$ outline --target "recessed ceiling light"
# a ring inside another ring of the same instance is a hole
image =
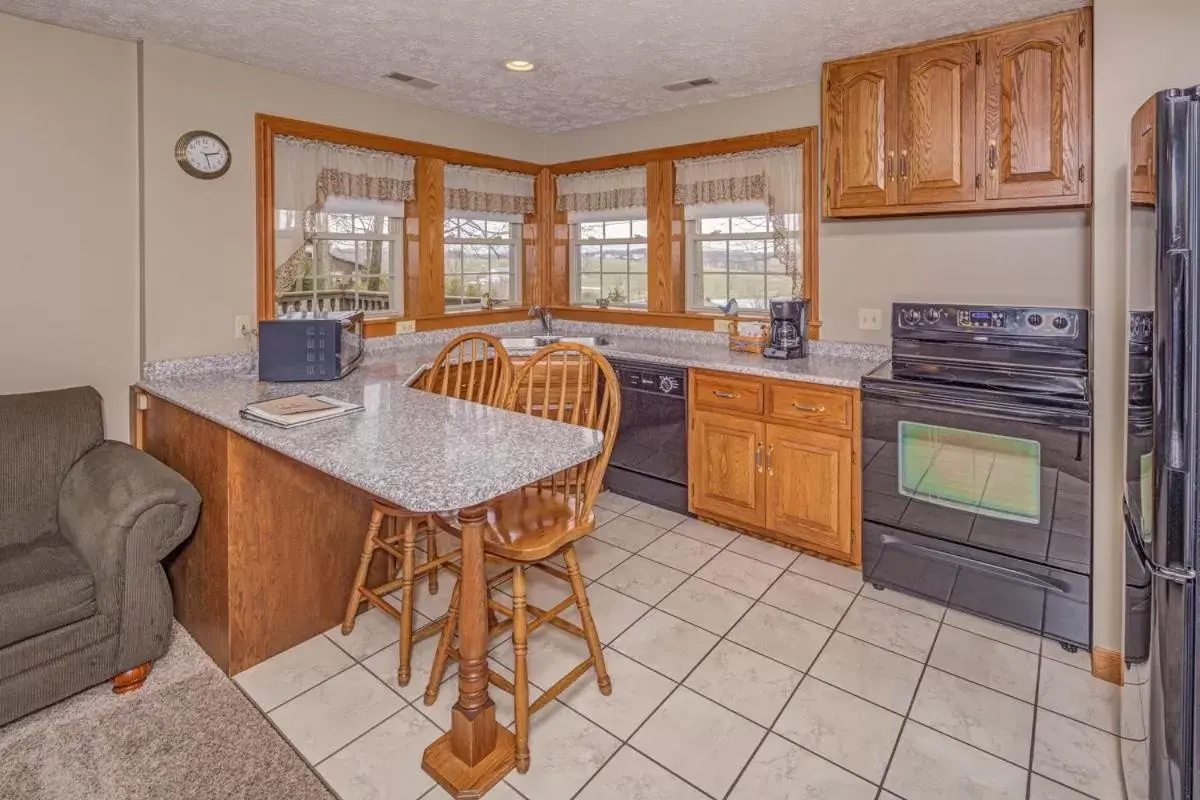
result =
[[[535,67],[534,63],[526,60],[516,59],[512,59],[504,61],[504,67],[510,71],[519,72],[527,72],[532,71]]]

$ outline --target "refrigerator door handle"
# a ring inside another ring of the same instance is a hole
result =
[[[1195,570],[1160,566],[1153,561],[1146,549],[1144,542],[1140,536],[1127,501],[1123,499],[1123,510],[1126,533],[1138,557],[1148,572],[1152,575],[1175,583],[1184,584],[1190,583],[1196,580],[1197,574]]]

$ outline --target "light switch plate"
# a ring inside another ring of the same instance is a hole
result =
[[[241,339],[247,337],[255,328],[254,319],[252,315],[244,314],[235,315],[234,324],[234,339]]]
[[[396,333],[398,334],[415,333],[416,329],[415,324],[415,320],[401,320],[396,323]]]
[[[719,333],[727,333],[730,331],[731,321],[727,319],[716,319],[713,323],[713,331]]]
[[[881,330],[881,309],[859,309],[859,315],[858,328],[861,330]]]

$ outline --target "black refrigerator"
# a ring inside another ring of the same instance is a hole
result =
[[[1149,653],[1148,774],[1150,800],[1189,800],[1200,797],[1200,714],[1196,708],[1200,673],[1196,655],[1200,615],[1197,608],[1196,564],[1200,527],[1200,87],[1160,92],[1140,110],[1132,131],[1134,162],[1131,166],[1130,303],[1132,312],[1152,311],[1152,418],[1147,445],[1135,449],[1132,416],[1125,497],[1126,525],[1134,556],[1151,577],[1151,617]]]

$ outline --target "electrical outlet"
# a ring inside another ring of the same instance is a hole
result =
[[[731,321],[727,319],[716,319],[713,323],[713,331],[719,333],[727,333],[730,331]]]
[[[255,330],[254,316],[246,314],[235,315],[234,324],[234,339],[241,339],[246,337]]]
[[[399,320],[396,325],[396,333],[399,334],[415,333],[416,329],[415,320]]]
[[[859,315],[858,328],[861,330],[881,330],[881,311],[878,309],[859,309]]]

